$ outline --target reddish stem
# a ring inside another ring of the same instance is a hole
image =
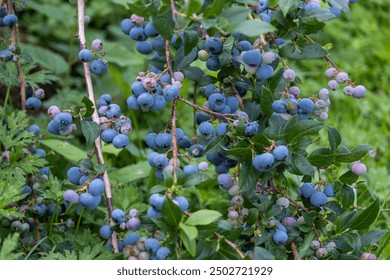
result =
[[[92,120],[99,125],[99,119],[98,114],[96,109],[95,98],[89,65],[88,63],[83,63],[84,73],[86,84],[88,96],[90,100],[94,105],[94,112],[92,116]],[[80,48],[85,50],[86,46],[85,30],[84,21],[84,13],[85,9],[84,0],[78,0],[78,36],[80,43]],[[109,179],[107,171],[105,170],[102,176],[104,182],[105,188],[106,203],[108,212],[110,218],[110,222],[113,226],[114,222],[111,217],[112,209],[113,211],[112,200],[111,185]],[[98,164],[104,165],[104,159],[102,150],[102,146],[100,136],[94,141],[95,153],[97,160]],[[111,237],[111,243],[114,249],[115,254],[119,252],[117,240],[117,236],[114,231]]]

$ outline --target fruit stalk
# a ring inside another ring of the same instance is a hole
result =
[[[99,124],[99,118],[96,110],[95,97],[94,93],[89,65],[89,63],[83,63],[84,73],[87,89],[88,97],[93,104],[95,105],[93,114],[92,119],[95,123]],[[84,0],[77,0],[78,8],[78,36],[81,50],[86,48],[85,28],[84,23],[84,13],[85,9],[84,4]],[[111,186],[108,175],[106,169],[103,173],[102,178],[104,182],[105,189],[106,203],[108,212],[110,219],[110,223],[113,224],[114,223],[111,216],[113,208],[112,203],[112,199]],[[101,139],[100,136],[94,141],[95,153],[97,160],[98,164],[104,165],[104,159],[102,151]],[[114,231],[111,237],[111,243],[115,253],[119,252],[116,233]]]
[[[238,255],[239,255],[240,259],[244,259],[245,257],[243,253],[241,251],[234,243],[227,239],[223,236],[218,233],[219,232],[214,232],[214,234],[218,239],[219,240],[223,239],[226,244],[230,246],[233,250],[235,250]]]
[[[20,93],[22,110],[26,110],[26,84],[24,75],[20,64],[18,58],[15,62],[15,64],[17,71],[19,79],[20,85]],[[16,45],[18,30],[18,25],[16,24],[11,27],[11,31],[10,36],[11,45],[16,49]],[[8,0],[8,4],[7,2],[9,14],[13,14],[14,12],[13,6],[12,4],[13,0]]]

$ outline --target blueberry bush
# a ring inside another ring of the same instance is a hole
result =
[[[371,95],[370,88],[354,78],[354,69],[347,71],[332,60],[332,43],[324,36],[327,26],[341,20],[348,24],[349,11],[360,5],[357,0],[234,0],[222,1],[200,0],[145,0],[111,1],[121,6],[121,13],[116,13],[97,1],[78,0],[58,4],[58,10],[52,2],[2,0],[0,8],[0,74],[1,78],[0,137],[0,259],[127,259],[131,260],[200,259],[357,259],[372,260],[390,258],[387,248],[389,239],[387,216],[388,196],[374,195],[362,197],[370,188],[368,163],[376,159],[377,149],[369,144],[346,145],[342,137],[345,133],[330,123],[334,114],[346,113],[346,104],[333,109],[339,103],[362,103]],[[114,22],[105,34],[97,21],[105,16]],[[358,133],[352,120],[342,128]],[[32,10],[39,14],[29,27]],[[92,16],[88,16],[89,6],[94,7]],[[42,22],[52,15],[54,22]]]

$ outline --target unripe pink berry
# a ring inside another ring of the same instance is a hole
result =
[[[366,174],[367,170],[367,168],[364,163],[358,162],[354,162],[356,163],[353,163],[351,167],[351,171],[355,174],[359,176],[362,176]]]

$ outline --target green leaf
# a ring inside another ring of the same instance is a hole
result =
[[[249,118],[249,119],[254,120],[258,119],[261,114],[261,108],[259,104],[255,102],[250,102],[246,103],[246,113],[248,114]]]
[[[340,191],[342,199],[341,201],[344,208],[348,208],[352,205],[354,204],[355,198],[355,194],[353,190],[350,186],[346,185],[345,185],[341,187]]]
[[[326,127],[328,134],[328,138],[330,146],[332,151],[335,151],[341,143],[341,137],[337,129],[333,127],[329,126],[326,126]]]
[[[40,141],[41,143],[51,149],[65,158],[71,161],[76,163],[88,156],[87,155],[87,152],[65,141],[60,140],[56,139],[45,139]]]
[[[336,227],[335,226],[336,232],[337,233],[339,233],[344,231],[349,228],[353,221],[356,219],[357,215],[357,211],[355,210],[352,211],[343,213],[342,215],[338,216],[335,223]]]
[[[322,128],[323,124],[317,121],[311,120],[304,120],[295,123],[289,127],[287,131],[287,135],[286,139],[290,145],[291,144],[293,147],[298,145],[301,140],[309,138],[307,137],[311,135],[317,134],[320,129]]]
[[[185,222],[186,225],[194,226],[199,225],[207,225],[212,223],[222,216],[222,214],[216,211],[212,210],[199,210],[195,212],[191,214],[191,215]]]
[[[187,2],[187,6],[188,5],[186,10],[186,14],[188,17],[195,13],[195,14],[199,11],[200,11],[203,5],[204,1],[205,0],[191,0]]]
[[[226,18],[228,21],[230,25],[234,26],[246,20],[248,15],[251,11],[249,8],[242,6],[232,6],[230,7],[225,9],[219,16],[219,17]]]
[[[368,151],[372,149],[372,146],[367,144],[359,144],[349,153],[348,153],[345,151],[341,152],[343,153],[336,154],[336,161],[341,162],[347,162],[347,163],[356,161],[361,159],[367,155]]]
[[[168,40],[171,40],[173,32],[175,28],[175,24],[172,17],[172,12],[169,6],[168,6],[161,8],[158,14],[152,16],[152,20],[153,24],[158,32],[161,36]]]
[[[94,112],[94,104],[88,97],[84,96],[82,100],[82,102],[86,107],[85,116],[88,117],[92,116],[92,115]]]
[[[180,238],[182,241],[187,250],[193,258],[196,254],[196,239],[190,239],[187,235],[183,230],[180,230]]]
[[[62,56],[54,52],[50,51],[50,49],[37,46],[29,45],[25,45],[23,48],[33,59],[35,61],[44,69],[53,71],[56,74],[63,74],[67,71],[68,67],[67,62]]]
[[[376,219],[380,210],[379,201],[377,198],[370,206],[361,212],[358,216],[354,221],[351,226],[352,229],[358,229],[356,230],[366,229],[370,227],[370,226]]]
[[[198,38],[198,34],[196,30],[185,30],[184,33],[184,55],[186,55],[190,53],[196,46],[198,42],[199,36]]]
[[[224,147],[225,141],[224,137],[215,137],[207,146],[205,152],[205,154],[212,154],[217,153],[222,150],[223,145]]]
[[[195,226],[191,226],[181,223],[179,223],[179,228],[187,235],[188,239],[196,239],[198,236],[198,231],[196,227]]]
[[[18,233],[13,233],[15,234],[9,235],[3,240],[0,240],[0,260],[16,260],[20,258],[23,254],[21,251],[17,252],[19,250],[17,250],[19,242],[19,237],[20,237]]]
[[[343,239],[356,253],[360,252],[361,246],[361,239],[359,234],[354,232],[349,232],[342,235]]]
[[[357,181],[359,177],[359,176],[355,174],[351,171],[350,170],[346,172],[339,178],[340,182],[344,183],[345,184],[351,185]]]
[[[100,134],[100,126],[96,123],[92,121],[88,121],[82,120],[80,122],[82,127],[83,135],[85,136],[87,143],[93,144],[92,143],[98,138]]]
[[[241,33],[245,36],[252,37],[258,36],[266,33],[274,31],[275,29],[272,25],[266,22],[258,20],[246,20],[237,25],[234,29],[233,32]]]
[[[312,165],[318,167],[326,167],[332,164],[334,159],[334,156],[332,152],[329,148],[318,148],[310,154],[308,158],[307,158]]]
[[[245,141],[242,141],[239,143],[234,147],[230,149],[225,149],[227,155],[228,154],[231,157],[228,157],[234,159],[239,160],[248,160],[252,158],[252,150],[248,148],[249,144],[249,143]]]
[[[240,171],[239,182],[240,188],[244,195],[252,196],[250,195],[252,195],[257,183],[259,178],[260,178],[260,174],[252,165],[252,161],[245,161],[244,163],[243,161]]]
[[[174,56],[173,66],[175,71],[180,70],[188,66],[189,65],[196,59],[198,51],[197,48],[192,49],[188,55],[184,55],[184,49],[182,46],[176,53],[175,58]]]
[[[278,3],[280,8],[283,13],[283,14],[286,18],[286,16],[291,10],[298,8],[301,2],[300,0],[279,0],[279,2]]]
[[[325,22],[335,18],[337,17],[332,13],[328,10],[330,9],[320,8],[322,9],[306,10],[304,12],[302,18],[301,18],[303,23],[309,22],[313,22],[313,20],[315,20],[319,22]]]
[[[211,5],[205,8],[203,13],[203,17],[208,19],[217,17],[222,11],[224,8],[229,6],[235,1],[233,0],[225,0],[223,1],[213,1]]]
[[[274,103],[274,97],[271,91],[265,90],[261,93],[260,100],[260,104],[261,110],[265,116],[266,116],[270,117],[273,113],[272,106],[273,101]]]
[[[279,55],[283,57],[300,60],[305,59],[321,58],[327,55],[327,53],[324,48],[320,45],[316,43],[311,43],[300,45],[298,45],[293,43],[289,43],[285,45],[280,49]]]
[[[181,209],[174,203],[173,203],[171,199],[167,197],[165,197],[164,202],[162,206],[162,212],[164,220],[170,225],[173,226],[177,226],[179,223],[183,215]]]
[[[188,66],[184,68],[183,67],[182,71],[186,78],[187,78],[193,81],[200,82],[202,81],[205,75],[202,69],[198,67]]]
[[[140,16],[146,17],[150,16],[157,11],[158,6],[160,2],[158,1],[152,1],[146,4],[144,1],[132,1],[132,3],[127,3],[128,6],[131,12],[136,14]]]
[[[143,161],[136,164],[130,165],[129,165],[120,169],[110,172],[110,177],[117,180],[119,182],[123,184],[125,184],[139,180],[148,177],[151,169],[150,165],[147,161]]]
[[[264,134],[269,138],[275,140],[284,139],[285,137],[286,131],[285,133],[284,128],[285,126],[288,121],[285,119],[279,114],[272,114],[269,120],[269,127],[264,130]]]
[[[262,247],[256,246],[254,249],[254,253],[256,261],[257,260],[275,260],[275,258],[272,253],[269,252],[269,251]]]
[[[374,231],[370,231],[361,236],[361,239],[362,247],[364,247],[377,243],[379,243],[384,235],[388,232],[390,232],[387,230],[372,230]]]
[[[206,174],[198,172],[195,173],[185,177],[185,182],[183,186],[184,188],[198,185],[207,180],[211,178]]]
[[[313,176],[315,171],[313,167],[306,157],[298,153],[292,153],[292,160],[291,164],[288,168],[291,173],[298,175],[304,175]]]

